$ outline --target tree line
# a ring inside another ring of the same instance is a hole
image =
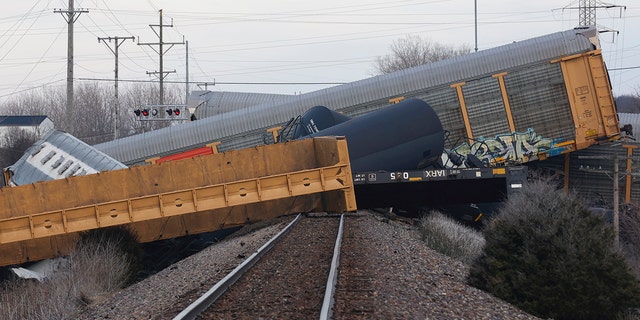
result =
[[[133,110],[138,107],[150,104],[157,104],[159,89],[156,84],[132,84],[120,86],[119,99],[115,100],[114,89],[112,85],[96,82],[84,82],[74,87],[74,98],[73,111],[69,120],[73,123],[73,136],[91,145],[113,140],[116,135],[114,123],[117,123],[117,137],[123,137],[161,128],[170,125],[170,122],[156,121],[138,121],[134,116]],[[44,87],[16,95],[0,103],[0,114],[6,116],[31,115],[46,115],[54,122],[56,129],[65,131],[66,115],[66,91],[64,87]],[[0,138],[0,167],[5,167],[14,163],[21,157],[24,151],[38,139],[34,134],[23,130],[12,129]],[[165,104],[184,104],[184,88],[176,85],[164,88]],[[116,107],[118,111],[116,116]]]

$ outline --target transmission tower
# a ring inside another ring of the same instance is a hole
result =
[[[68,42],[67,65],[67,96],[65,118],[65,128],[69,134],[73,134],[74,130],[73,119],[72,121],[74,92],[73,87],[73,51],[74,53],[73,40],[74,30],[73,26],[75,22],[79,17],[81,13],[87,13],[87,10],[74,10],[74,0],[68,0],[68,10],[56,9],[53,11],[56,13],[61,13],[68,25]]]
[[[579,26],[596,26],[596,8],[597,0],[579,0]]]
[[[159,104],[162,105],[164,104],[164,92],[163,87],[164,79],[168,74],[177,72],[175,70],[169,71],[164,71],[163,58],[164,54],[169,50],[176,44],[184,44],[184,38],[182,42],[163,42],[163,31],[164,27],[173,27],[173,22],[170,24],[163,24],[162,8],[159,12],[159,24],[155,25],[153,24],[149,25],[159,38],[159,41],[155,43],[142,43],[138,42],[138,45],[146,45],[152,48],[159,56],[159,71],[155,71],[151,72],[147,71],[147,74],[152,75],[150,74],[156,75],[159,79],[159,92]],[[164,46],[169,44],[169,47],[165,49]],[[154,47],[158,45],[158,48]]]
[[[605,3],[601,1],[597,0],[578,0],[578,7],[565,6],[564,9],[575,9],[579,10],[579,22],[578,27],[597,26],[597,10],[601,9],[620,8],[621,14],[622,16],[622,9],[626,10],[626,6],[622,6],[611,4]],[[603,32],[613,31],[614,30],[603,30]]]

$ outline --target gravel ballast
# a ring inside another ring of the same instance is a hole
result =
[[[347,268],[352,272],[342,271],[345,277],[351,277],[364,282],[366,286],[359,297],[336,301],[333,319],[538,319],[485,292],[466,285],[465,278],[468,273],[468,267],[462,263],[449,258],[430,249],[422,242],[415,227],[406,223],[388,219],[375,213],[360,210],[346,220],[344,241],[348,243],[349,252],[342,252],[342,268]],[[294,216],[274,220],[271,225],[245,233],[242,229],[232,236],[197,253],[148,278],[88,306],[77,318],[82,319],[170,319],[194,301],[284,227]],[[338,290],[342,289],[338,278]]]

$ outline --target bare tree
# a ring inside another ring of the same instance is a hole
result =
[[[95,83],[83,83],[79,86],[77,86],[74,105],[75,110],[73,114],[74,128],[74,136],[89,144],[94,144],[107,141],[113,138],[113,123],[115,114],[110,107],[110,102],[113,100],[111,91],[109,87]]]
[[[116,119],[114,95],[111,85],[92,82],[77,84],[75,99],[75,109],[72,115],[75,126],[74,136],[90,144],[95,144],[113,139],[114,135],[114,121],[118,121],[118,136],[123,137],[133,134],[154,130],[171,125],[171,122],[157,121],[137,121],[134,116],[133,110],[138,107],[156,103],[158,92],[157,86],[150,84],[134,84],[122,87],[126,93],[120,95],[118,119]],[[57,126],[64,123],[66,100],[64,87],[46,87],[16,96],[0,105],[0,113],[7,115],[47,115]],[[184,99],[183,88],[178,86],[165,86],[165,102],[171,104],[181,104]]]
[[[406,37],[395,40],[390,47],[392,53],[384,56],[378,57],[375,63],[376,73],[383,74],[418,66],[464,54],[471,52],[471,47],[467,45],[463,45],[456,47],[442,44],[414,35],[407,35]]]
[[[12,128],[6,133],[5,133],[0,141],[0,168],[4,168],[13,164],[21,158],[27,148],[33,145],[37,139],[36,134],[19,128]]]
[[[623,95],[615,97],[616,108],[618,112],[623,113],[640,113],[640,94],[633,95]]]

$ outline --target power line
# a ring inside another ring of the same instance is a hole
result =
[[[26,18],[32,11],[40,1],[40,0],[34,4],[22,17],[17,20],[15,24],[14,24],[9,28],[1,35],[0,34],[0,39],[4,37],[8,32],[15,28],[9,38],[13,37],[13,36],[18,30],[18,29],[22,23],[26,20]],[[30,30],[33,25],[35,23],[42,13],[41,11],[40,13],[36,18],[29,28],[27,29],[23,35]],[[0,48],[2,48],[9,41],[7,41],[0,44]],[[8,54],[11,50],[11,49],[6,53]],[[19,42],[17,40],[16,44]],[[6,57],[6,55],[2,58]],[[1,58],[0,61],[2,60]]]
[[[613,68],[609,68],[606,70],[612,71],[627,70],[636,69],[640,69],[640,66],[633,66],[631,67],[627,67]]]
[[[54,40],[51,43],[48,47],[43,53],[39,60],[35,63],[19,84],[15,87],[14,91],[10,94],[8,95],[12,95],[16,93],[22,92],[24,91],[17,91],[18,89],[26,80],[32,73],[38,65],[42,62],[44,57],[52,47],[55,42],[56,42],[58,38],[62,33],[64,29],[65,28],[61,28]]]
[[[53,81],[40,85],[37,87],[29,88],[18,91],[14,91],[8,94],[2,95],[0,95],[0,98],[2,98],[25,92],[39,89],[45,86],[46,86],[59,82],[64,81],[64,79],[59,79],[54,81]]]
[[[111,14],[119,26],[129,34],[133,34],[118,18],[118,17],[108,5],[106,0],[102,0],[102,1],[110,14]],[[122,54],[130,61],[134,64],[143,69],[145,69],[146,68],[142,66],[136,62],[130,57],[125,53]],[[151,61],[153,59],[149,53],[147,51],[141,50]],[[133,71],[131,68],[125,67],[131,71]],[[108,15],[105,16],[109,17]]]
[[[0,60],[1,61],[11,52],[24,37],[31,29],[43,12],[40,12],[40,13],[29,26],[20,37],[13,45],[5,54]],[[16,28],[12,33],[9,38],[13,37],[13,36],[18,30],[17,26]],[[1,48],[3,47],[5,43],[8,43],[8,41],[1,44],[0,47]],[[20,23],[21,25],[24,20],[21,20]],[[33,8],[33,6],[30,10],[30,12]]]
[[[233,82],[217,81],[189,81],[188,84],[201,84],[205,83],[209,84],[232,85],[336,85],[345,84],[348,82]],[[119,82],[142,83],[157,83],[160,81],[152,80],[120,79]],[[99,78],[78,78],[78,80],[83,81],[106,81],[111,82],[115,79]],[[164,83],[181,84],[188,83],[185,81],[164,81]]]

